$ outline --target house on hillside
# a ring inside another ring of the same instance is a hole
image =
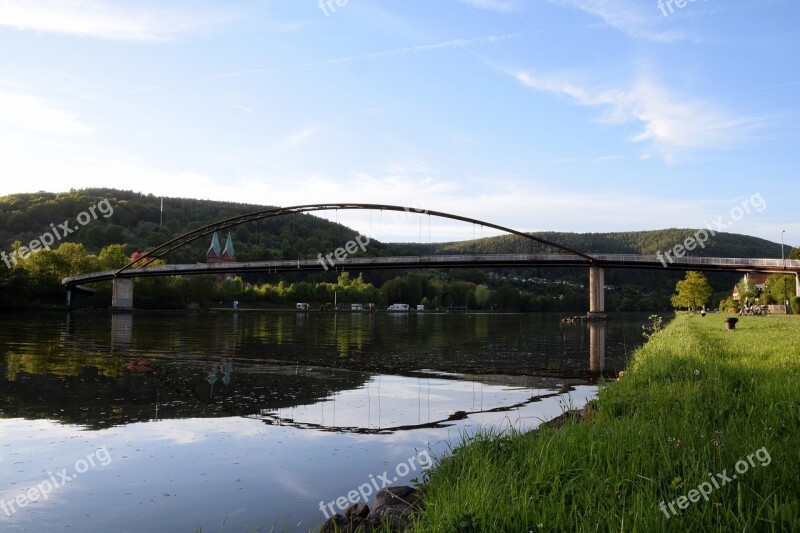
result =
[[[761,273],[746,273],[742,281],[735,286],[733,290],[733,301],[741,301],[741,296],[739,288],[740,284],[749,289],[755,289],[761,291],[765,289],[768,275]]]
[[[224,248],[220,246],[220,240],[217,232],[214,232],[211,244],[207,252],[206,262],[209,264],[218,264],[235,263],[236,261],[233,240],[229,231]],[[215,276],[218,283],[224,280],[227,275],[223,273],[220,273]],[[232,276],[232,274],[227,274],[228,276]]]

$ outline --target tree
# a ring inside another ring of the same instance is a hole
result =
[[[795,296],[796,288],[795,279],[795,275],[788,275],[774,274],[767,277],[765,292],[777,302],[783,303],[785,301]]]
[[[725,312],[738,313],[740,306],[740,302],[736,301],[731,297],[728,297],[721,301],[719,307],[720,311]]]
[[[744,277],[737,285],[740,300],[748,300],[753,301],[760,297],[760,290],[752,283],[746,283]]]
[[[477,285],[475,288],[475,299],[477,307],[481,308],[481,309],[485,308],[489,301],[491,295],[489,290],[487,286],[483,285]]]
[[[113,244],[102,249],[98,257],[103,269],[116,269],[125,266],[130,260],[124,252],[125,246],[120,244]]]
[[[676,292],[671,299],[674,308],[688,308],[692,310],[696,309],[704,305],[708,300],[712,293],[712,289],[704,275],[698,272],[690,271],[687,274],[685,279],[680,281],[676,284]]]

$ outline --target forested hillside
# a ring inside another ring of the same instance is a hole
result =
[[[534,232],[533,235],[585,253],[652,254],[669,250],[695,234],[699,230],[671,228],[662,230],[631,232],[597,233]],[[704,247],[699,247],[690,253],[695,256],[780,258],[781,245],[757,237],[728,233],[718,233],[709,237]],[[443,253],[467,251],[478,253],[514,253],[521,248],[521,238],[514,236],[501,236],[462,243],[449,243],[433,246],[437,253]]]
[[[164,198],[162,226],[160,209],[161,199],[155,196],[111,189],[87,189],[54,194],[45,192],[11,195],[0,198],[0,245],[8,251],[15,240],[26,244],[50,228],[51,223],[57,225],[67,220],[74,220],[77,215],[106,198],[113,208],[113,215],[108,218],[100,217],[63,240],[82,244],[90,253],[97,253],[105,246],[123,243],[127,254],[152,248],[183,233],[223,219],[272,207],[259,205],[179,198]],[[317,253],[334,248],[356,235],[350,229],[311,215],[294,215],[270,220],[264,220],[240,226],[232,230],[238,259],[242,261],[304,257],[311,251]],[[174,263],[204,261],[209,241],[198,241],[177,252],[169,261]]]
[[[222,219],[272,207],[260,205],[180,198],[164,198],[162,223],[159,197],[134,192],[111,189],[86,189],[62,193],[45,192],[18,194],[0,197],[0,246],[8,251],[15,240],[25,244],[51,229],[49,225],[75,219],[76,215],[106,198],[113,208],[113,215],[106,219],[101,217],[63,240],[83,244],[87,251],[94,253],[111,244],[123,244],[129,253],[149,249],[183,233]],[[356,232],[346,227],[312,215],[294,215],[250,223],[234,229],[233,234],[238,258],[243,261],[306,257],[329,251],[355,236]],[[672,229],[650,231],[609,233],[535,232],[536,236],[588,253],[632,253],[651,254],[669,249],[695,233],[695,229]],[[736,257],[780,257],[780,244],[754,237],[729,233],[720,233],[710,238],[704,248],[698,248],[692,255]],[[422,245],[423,250],[435,253],[515,253],[526,247],[517,236],[502,236],[463,242]],[[208,242],[197,242],[178,254],[171,262],[203,260]],[[416,243],[394,245],[396,251],[420,250],[421,246]]]
[[[178,198],[163,198],[163,223],[159,196],[109,189],[88,189],[59,193],[18,194],[0,197],[0,246],[6,262],[13,251],[60,227],[75,228],[70,234],[58,239],[48,252],[31,254],[27,259],[0,265],[0,287],[6,307],[18,307],[30,303],[63,302],[60,280],[65,276],[122,266],[133,256],[188,231],[225,218],[266,209],[270,206]],[[492,272],[469,270],[410,273],[386,270],[338,280],[334,271],[306,276],[250,274],[234,286],[214,284],[212,278],[160,279],[137,280],[137,307],[182,307],[238,297],[245,301],[290,303],[295,299],[326,303],[336,292],[351,299],[367,298],[384,303],[394,301],[425,302],[431,305],[467,305],[471,307],[516,310],[586,310],[586,269],[551,268],[503,269]],[[232,230],[237,261],[307,258],[329,253],[357,235],[354,230],[313,215],[294,215],[244,224]],[[685,228],[654,231],[588,234],[547,232],[534,235],[588,253],[652,253],[669,250],[697,231]],[[633,270],[607,271],[607,303],[610,310],[653,310],[670,308],[669,297],[682,273]],[[556,251],[515,236],[502,236],[462,242],[433,244],[403,243],[386,245],[373,240],[366,255],[550,252]],[[710,238],[704,249],[695,250],[694,255],[737,257],[780,257],[780,244],[749,236],[721,233]],[[204,262],[210,239],[202,239],[165,258],[168,263]],[[737,280],[737,274],[713,274],[709,277],[715,292],[713,302],[723,299]],[[104,201],[114,211],[106,216],[85,217],[88,223],[74,224],[80,215]],[[101,285],[90,305],[107,306],[108,287]]]

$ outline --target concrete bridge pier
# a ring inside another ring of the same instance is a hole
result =
[[[588,322],[590,343],[590,371],[600,373],[605,369],[606,342],[606,324],[604,321],[596,322]]]
[[[112,312],[133,312],[133,280],[125,278],[114,278],[112,284]]]
[[[796,296],[799,297],[800,297],[800,272],[796,273],[795,272],[796,280]]]
[[[118,313],[114,313],[111,317],[111,343],[112,352],[123,351],[130,349],[132,338],[132,332],[133,314],[129,313],[122,314]]]
[[[604,279],[604,269],[599,267],[590,267],[590,282],[589,286],[590,298],[590,307],[588,316],[594,318],[607,318],[605,310]]]

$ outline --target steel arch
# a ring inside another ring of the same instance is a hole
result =
[[[115,277],[119,275],[144,259],[148,260],[137,266],[134,270],[140,269],[173,251],[214,232],[258,220],[308,212],[338,210],[373,210],[403,212],[432,216],[476,224],[491,228],[528,239],[545,245],[550,246],[585,259],[589,264],[593,264],[597,261],[590,256],[562,245],[510,228],[472,218],[431,210],[420,210],[415,208],[383,204],[341,203],[310,204],[287,207],[280,207],[267,210],[258,211],[222,220],[183,234],[162,244],[150,251],[125,265],[114,273]]]

